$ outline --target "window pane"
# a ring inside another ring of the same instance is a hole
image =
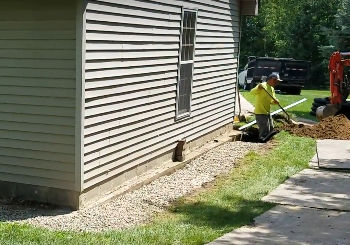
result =
[[[195,59],[194,58],[194,50],[195,34],[196,14],[195,12],[185,11],[184,12],[183,26],[182,41],[182,46],[181,61],[186,61]]]
[[[192,60],[194,59],[193,55],[194,57],[194,47],[195,46],[191,45],[188,50],[190,51],[188,51],[189,55],[188,59],[191,60]]]
[[[185,64],[181,65],[180,70],[180,80],[178,85],[179,87],[178,110],[179,116],[190,111],[191,88],[192,81],[193,63],[188,63],[190,64]]]
[[[188,13],[187,16],[186,27],[189,28],[190,26],[191,13],[190,12],[186,12]]]
[[[181,60],[184,61],[186,60],[186,48],[184,45],[182,48],[182,55]]]
[[[185,43],[186,38],[185,40],[186,36],[186,31],[184,28],[182,36],[182,45],[185,45],[186,41]]]
[[[195,13],[194,12],[190,14],[189,21],[190,22],[189,25],[190,28],[194,28],[195,27],[194,23],[195,17]]]
[[[189,34],[190,42],[193,46],[194,44],[194,40],[195,30],[193,29],[191,30],[190,30]]]
[[[191,44],[191,31],[192,30],[188,29],[186,35],[187,35],[186,40],[187,44]]]

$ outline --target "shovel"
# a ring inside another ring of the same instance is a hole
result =
[[[290,125],[292,122],[289,115],[279,103],[277,105],[279,106],[282,111],[286,114],[287,118],[287,121]],[[277,100],[262,86],[261,87],[273,100]]]
[[[284,109],[288,109],[293,107],[297,105],[306,101],[308,99],[304,98],[287,106],[283,108]],[[253,121],[245,125],[240,127],[240,128],[237,129],[239,130],[243,130],[250,127],[255,124],[256,124],[256,120]],[[278,109],[278,110],[275,111],[271,113],[271,116],[276,114],[282,111],[282,109]],[[291,120],[293,124],[297,124],[296,123]]]

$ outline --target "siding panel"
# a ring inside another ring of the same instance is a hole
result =
[[[76,54],[75,47],[75,16],[76,8],[75,1],[63,0],[46,1],[42,0],[2,0],[0,14],[0,180],[35,185],[74,190],[74,154],[75,98],[75,58]]]
[[[239,40],[239,0],[186,0],[182,1],[164,0],[152,0],[148,1],[134,0],[119,1],[115,0],[89,0],[87,7],[86,31],[87,29],[84,140],[84,188],[88,188],[174,148],[178,140],[186,138],[189,142],[232,121],[235,99],[235,89]],[[176,93],[182,6],[189,8],[198,9],[198,17],[191,117],[180,121],[175,120]]]

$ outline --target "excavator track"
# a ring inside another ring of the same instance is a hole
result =
[[[338,111],[336,115],[342,114],[346,116],[349,120],[350,118],[350,102],[348,102],[343,104],[342,105],[342,106],[339,111]]]

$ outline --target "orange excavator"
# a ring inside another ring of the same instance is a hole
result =
[[[350,61],[350,52],[338,52],[340,51],[332,53],[329,63],[330,89],[331,94],[330,97],[324,98],[315,98],[311,112],[313,114],[320,120],[327,117],[332,116],[339,114],[345,114],[349,119],[350,115],[350,103],[346,101],[350,92],[350,87],[348,75],[349,75]]]

